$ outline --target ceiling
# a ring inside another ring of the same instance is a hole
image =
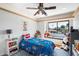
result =
[[[27,9],[25,8],[28,7],[38,7],[38,3],[3,3],[1,4],[0,2],[0,7],[2,7],[6,9],[11,10],[13,11],[21,14],[27,16],[31,18],[36,19],[42,18],[55,15],[60,14],[66,13],[74,10],[79,6],[79,3],[44,3],[44,7],[56,6],[56,9],[52,10],[54,9],[50,10],[44,10],[46,11],[48,15],[46,16],[41,14],[34,16],[34,15],[37,10]]]

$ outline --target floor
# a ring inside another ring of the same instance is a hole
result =
[[[69,56],[69,53],[68,52],[63,50],[64,49],[56,48],[54,50],[54,56]]]
[[[64,51],[64,50],[59,48],[55,48],[54,51],[54,56],[69,56],[68,52]],[[32,56],[32,55],[22,50],[20,50],[20,51],[13,55],[11,56]]]

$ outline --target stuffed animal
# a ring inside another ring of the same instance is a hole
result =
[[[30,34],[29,33],[21,35],[27,39],[30,38]]]
[[[76,50],[78,50],[79,52],[79,41],[76,45]]]
[[[63,50],[68,51],[69,49],[68,45],[69,46],[68,38],[66,37],[64,37],[63,40],[62,44],[61,49],[65,49]]]
[[[41,35],[40,31],[37,30],[34,36],[34,37],[39,38],[41,37]]]
[[[45,39],[46,38],[51,35],[50,34],[50,33],[46,31],[44,35]]]

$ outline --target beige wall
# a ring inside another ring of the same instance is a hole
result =
[[[74,29],[79,29],[79,8],[77,12],[75,15],[75,17],[73,21],[73,25]]]

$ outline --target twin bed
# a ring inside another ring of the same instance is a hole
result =
[[[51,41],[41,39],[37,38],[33,38],[35,37],[29,39],[25,39],[23,36],[19,44],[19,48],[25,50],[27,52],[32,54],[33,55],[40,56],[38,55],[45,56],[45,55],[52,56],[53,55],[55,44]]]

